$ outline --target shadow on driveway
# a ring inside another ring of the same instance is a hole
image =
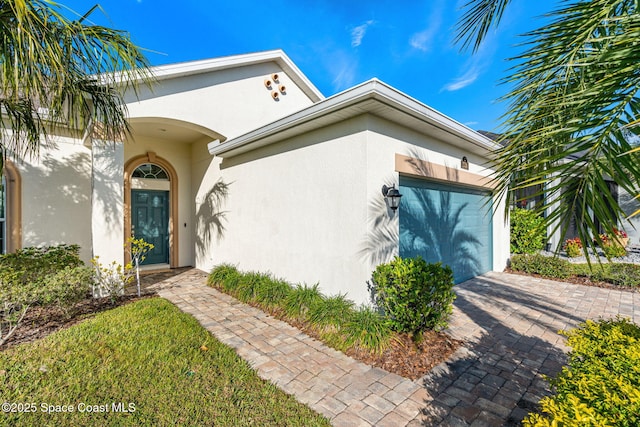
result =
[[[423,379],[424,386],[434,400],[426,403],[425,425],[456,425],[518,426],[527,413],[537,409],[539,399],[551,392],[543,376],[555,376],[566,361],[566,347],[564,338],[558,334],[559,330],[573,328],[588,318],[611,317],[619,313],[628,316],[635,315],[634,293],[583,286],[503,273],[489,273],[458,285],[455,289],[458,296],[448,331],[455,338],[464,340],[467,344],[452,359],[436,368]]]

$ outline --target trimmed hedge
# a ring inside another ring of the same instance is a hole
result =
[[[572,264],[565,260],[555,257],[550,257],[539,254],[529,255],[531,254],[524,254],[522,255],[513,255],[510,260],[510,266],[513,270],[525,272],[531,274],[538,274],[547,278],[555,278],[562,279],[567,278],[573,274]]]
[[[92,278],[92,270],[84,266],[79,257],[79,245],[59,245],[51,247],[30,247],[19,250],[14,253],[0,255],[0,302],[11,305],[56,305],[64,308],[87,297],[91,288]]]
[[[554,395],[540,399],[541,413],[531,413],[523,422],[524,426],[544,427],[549,426],[640,426],[640,327],[627,319],[617,318],[616,319],[593,321],[588,320],[576,329],[561,333],[568,337],[568,345],[572,347],[569,357],[568,365],[550,383],[554,391]]]
[[[78,255],[80,248],[76,245],[62,245],[51,247],[30,247],[8,254],[0,255],[0,345],[6,344],[25,317],[28,311],[34,306],[56,306],[60,308],[68,315],[75,303],[89,296],[92,284],[93,271],[84,266]]]
[[[587,264],[574,264],[562,259],[536,254],[538,255],[512,255],[510,262],[510,266],[512,270],[519,271],[531,274],[538,274],[544,277],[552,279],[565,279],[573,276],[586,277],[595,282],[605,282],[616,286],[627,287],[640,287],[640,265],[625,263],[611,263],[593,264],[590,266]]]
[[[0,281],[13,285],[30,285],[41,282],[48,276],[58,273],[68,267],[73,268],[83,266],[83,262],[79,259],[79,251],[80,249],[78,245],[59,245],[50,247],[29,247],[19,250],[14,253],[9,253],[0,255]]]
[[[397,257],[391,262],[379,265],[373,273],[370,289],[377,306],[382,309],[389,319],[392,327],[397,331],[410,333],[415,341],[419,341],[426,330],[442,327],[446,327],[448,318],[452,311],[452,304],[456,296],[453,290],[454,282],[451,268],[440,263],[430,264],[418,256],[414,258],[404,258]]]

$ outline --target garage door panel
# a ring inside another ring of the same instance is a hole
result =
[[[402,177],[400,181],[400,190],[403,195],[399,210],[400,230],[400,256],[405,257],[421,256],[428,262],[440,262],[451,267],[454,272],[454,279],[457,284],[490,270],[492,265],[492,239],[491,208],[487,193],[453,186],[447,186],[427,181]]]

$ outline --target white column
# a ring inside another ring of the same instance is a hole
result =
[[[559,245],[561,246],[563,242],[561,242],[562,226],[556,228],[557,221],[549,225],[547,229],[548,243],[550,243],[550,247],[551,251],[555,251]],[[547,208],[547,212],[552,212],[560,207],[560,203],[558,200],[558,193],[552,195],[550,194],[545,194],[549,207]],[[554,179],[549,181],[545,186],[555,188],[559,183],[559,178],[556,176]]]
[[[99,256],[101,264],[108,264],[113,261],[122,264],[124,260],[124,149],[123,143],[116,143],[94,142],[92,150],[92,244],[93,256]]]

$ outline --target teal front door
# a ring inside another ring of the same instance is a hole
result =
[[[154,264],[169,264],[169,191],[143,190],[132,190],[132,235],[137,239],[141,238],[154,245],[154,249],[147,254],[145,259],[142,263],[143,265]]]
[[[491,270],[492,266],[492,231],[491,194],[483,191],[400,176],[400,191],[403,196],[399,206],[400,248],[398,253],[402,257],[411,257],[419,255],[428,262],[441,262],[453,269],[455,283],[459,283]]]

